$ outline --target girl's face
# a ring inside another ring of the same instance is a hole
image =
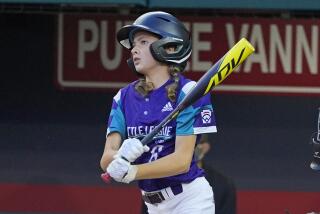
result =
[[[157,37],[147,32],[142,31],[138,31],[134,36],[133,43],[133,47],[131,51],[132,56],[135,67],[138,72],[144,75],[153,70],[158,66],[160,65],[160,63],[154,59],[150,51],[150,45],[154,42],[160,39],[157,38]]]

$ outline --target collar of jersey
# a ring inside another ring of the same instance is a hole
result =
[[[174,80],[171,78],[169,78],[163,85],[156,89],[154,89],[150,92],[153,93],[158,93],[158,91],[160,91],[164,90],[166,86],[172,83],[173,83]]]

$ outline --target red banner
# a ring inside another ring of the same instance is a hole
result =
[[[244,37],[250,41],[256,50],[230,77],[214,90],[221,91],[265,93],[285,93],[320,94],[319,73],[320,62],[319,57],[319,33],[320,19],[241,18],[237,17],[226,18],[208,17],[198,17],[189,16],[185,17],[179,17],[185,24],[191,33],[193,44],[193,52],[185,73],[189,78],[197,80],[239,40]],[[135,75],[130,71],[126,63],[129,53],[116,42],[116,32],[121,26],[131,23],[136,17],[101,15],[61,15],[58,18],[57,49],[57,83],[60,88],[84,88],[117,89],[136,79]]]
[[[261,214],[320,214],[320,192],[305,192],[283,191],[239,191],[237,194],[237,214],[254,214],[256,213]]]
[[[4,212],[24,213],[58,213],[87,214],[140,214],[142,201],[141,197],[141,193],[138,188],[131,186],[92,186],[70,185],[57,185],[15,184],[0,184],[1,193],[0,196],[0,213]],[[301,192],[279,191],[237,191],[237,214],[252,214],[256,213],[263,214],[311,214],[320,213],[320,192]]]
[[[0,184],[1,193],[0,196],[0,213],[11,213],[11,212],[24,214],[27,213],[35,213],[78,214],[126,214],[130,213],[135,214],[140,214],[142,201],[141,197],[141,193],[139,189],[135,187],[117,187],[108,185],[102,186],[61,185],[51,185],[21,184]]]

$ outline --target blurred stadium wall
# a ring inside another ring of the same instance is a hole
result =
[[[231,1],[173,1],[142,0],[120,1],[103,0],[87,1],[83,0],[9,1],[0,0],[0,57],[1,61],[0,148],[0,213],[70,213],[103,214],[139,213],[141,196],[135,185],[104,184],[100,179],[99,161],[104,147],[106,122],[112,99],[119,88],[135,78],[126,68],[125,59],[129,56],[115,45],[115,32],[118,27],[133,20],[139,15],[149,10],[162,10],[173,13],[183,20],[192,33],[194,51],[186,74],[196,81],[210,65],[224,53],[241,37],[246,37],[256,46],[256,54],[223,84],[212,93],[218,126],[218,133],[209,137],[214,146],[205,160],[226,175],[234,179],[237,187],[239,214],[257,213],[261,214],[306,213],[320,210],[320,174],[311,170],[309,166],[312,156],[312,149],[309,143],[311,134],[316,131],[317,109],[319,105],[319,51],[320,3],[316,1],[261,1],[253,0]]]

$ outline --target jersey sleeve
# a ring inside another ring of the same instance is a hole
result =
[[[125,139],[126,133],[125,123],[125,119],[122,106],[121,94],[121,90],[119,90],[119,92],[114,96],[111,110],[108,121],[108,126],[106,136],[111,133],[113,132],[117,132],[121,135],[122,139]]]
[[[211,100],[210,93],[201,98],[192,105],[188,107],[184,110],[178,115],[177,120],[176,135],[183,135],[200,134],[217,132],[216,122],[212,105]],[[178,101],[179,102],[185,97],[188,92],[196,83],[192,81],[184,85],[181,91],[179,96]]]

